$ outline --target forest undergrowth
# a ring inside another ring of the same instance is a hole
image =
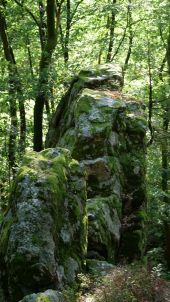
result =
[[[156,272],[152,269],[146,265],[131,264],[133,265],[115,266],[110,272],[103,276],[93,275],[79,275],[80,282],[78,290],[76,289],[67,289],[65,293],[65,297],[67,302],[130,302],[170,302],[170,281],[163,278]]]

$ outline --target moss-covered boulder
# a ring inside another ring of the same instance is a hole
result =
[[[99,65],[93,68],[93,67],[86,70],[82,70],[72,81],[68,90],[61,100],[53,117],[51,123],[46,139],[46,147],[55,147],[58,142],[59,138],[61,138],[67,129],[71,128],[73,122],[72,118],[70,118],[73,112],[75,103],[76,103],[79,96],[85,88],[93,89],[97,89],[101,90],[101,86],[105,90],[119,90],[123,83],[122,78],[122,69],[118,66],[110,64],[103,65]],[[87,106],[88,108],[88,104],[86,101]]]
[[[118,253],[129,260],[136,258],[141,256],[144,248],[144,219],[139,217],[145,206],[146,200],[145,173],[145,152],[146,148],[145,139],[145,135],[147,127],[143,104],[121,93],[122,79],[120,69],[110,64],[101,66],[88,71],[82,71],[73,81],[70,88],[59,104],[52,120],[50,128],[47,137],[46,146],[51,147],[57,145],[69,149],[73,157],[79,161],[81,165],[85,168],[87,180],[87,196],[89,200],[87,204],[88,218],[88,255],[108,260],[114,262]]]
[[[39,153],[33,152],[28,153],[24,159],[11,192],[9,210],[5,218],[1,227],[0,240],[0,270],[3,283],[3,287],[10,301],[15,302],[27,294],[44,290],[50,288],[54,289],[59,288],[65,283],[69,283],[74,282],[76,275],[82,268],[86,250],[87,224],[85,204],[86,202],[86,185],[83,168],[79,165],[77,161],[72,159],[68,150],[59,148],[48,149]]]
[[[109,263],[106,261],[99,260],[95,259],[88,259],[87,262],[87,271],[92,274],[98,276],[104,276],[108,274],[112,271],[113,271],[114,267],[115,266],[110,263]]]
[[[38,293],[36,294],[34,293],[30,295],[25,296],[22,300],[18,301],[21,302],[64,302],[64,299],[62,293],[57,291],[52,290],[48,290],[42,293]]]

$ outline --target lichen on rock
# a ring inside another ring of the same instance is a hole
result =
[[[119,257],[124,257],[128,260],[142,255],[144,239],[143,230],[143,225],[137,222],[138,212],[145,206],[146,200],[145,171],[145,135],[147,128],[147,124],[144,112],[144,105],[140,102],[133,99],[121,93],[121,87],[122,81],[120,69],[112,65],[105,65],[88,71],[82,71],[72,83],[69,91],[61,101],[55,113],[47,136],[46,145],[50,147],[55,144],[69,149],[73,157],[79,161],[81,165],[85,168],[87,180],[87,196],[90,201],[90,207],[87,201],[87,206],[89,221],[88,244],[88,250],[91,255],[97,255],[100,259],[105,253],[105,259],[114,262],[119,249]],[[120,236],[115,241],[115,236],[111,236],[107,222],[108,217],[108,221],[112,221],[119,230]],[[131,228],[129,233],[129,224],[126,224],[127,217],[136,217],[130,221]],[[111,200],[116,200],[116,202],[111,210],[110,204]],[[93,206],[93,221],[91,215]],[[133,252],[127,252],[132,247]],[[131,245],[131,240],[133,240],[133,247]],[[111,211],[109,215],[105,214]]]
[[[115,201],[113,195],[108,197],[96,197],[87,201],[88,223],[88,257],[93,259],[93,251],[97,252],[100,259],[102,255],[102,257],[111,263],[115,263],[117,256],[117,249],[119,245],[120,238],[121,232],[121,225],[119,216],[115,206]],[[98,258],[97,255],[96,253],[96,258]]]
[[[25,296],[22,300],[18,301],[20,302],[64,302],[64,299],[62,293],[57,291],[51,290],[47,290],[47,291],[40,293],[35,294],[35,293]]]
[[[42,290],[46,288],[59,288],[64,283],[74,282],[77,272],[82,269],[86,246],[86,212],[85,208],[86,196],[86,186],[83,169],[79,166],[78,162],[72,159],[68,150],[59,148],[45,150],[39,153],[33,152],[26,154],[12,190],[10,201],[10,209],[2,225],[1,238],[3,248],[0,249],[1,258],[0,263],[3,274],[8,284],[8,288],[6,288],[10,297],[11,301],[16,301],[24,295],[33,291]],[[74,270],[72,267],[72,273],[68,274],[68,264],[70,258],[74,264]],[[61,276],[59,267],[62,265],[63,269],[63,275]]]

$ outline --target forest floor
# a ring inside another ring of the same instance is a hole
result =
[[[137,266],[115,266],[115,268],[111,269],[109,273],[108,273],[103,276],[95,276],[85,275],[81,276],[81,285],[79,290],[74,299],[70,299],[67,301],[84,302],[170,302],[170,282],[157,276],[155,272],[149,270],[145,267]]]

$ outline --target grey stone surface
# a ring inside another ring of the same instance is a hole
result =
[[[86,250],[86,238],[87,234],[86,215],[86,185],[83,168],[79,166],[78,162],[72,159],[68,150],[59,148],[48,149],[39,153],[33,152],[27,154],[24,159],[22,165],[15,182],[11,195],[10,208],[3,222],[0,239],[0,253],[1,257],[0,262],[0,268],[3,275],[3,285],[9,294],[11,301],[18,301],[21,296],[38,290],[40,291],[46,288],[60,288],[63,284],[74,282],[77,274],[82,268]]]
[[[145,174],[145,135],[147,127],[143,104],[121,93],[121,74],[120,69],[112,65],[105,65],[89,71],[82,71],[72,85],[69,91],[62,100],[56,111],[47,136],[47,147],[56,144],[62,147],[66,147],[70,150],[73,157],[78,160],[85,169],[87,177],[87,198],[90,199],[90,204],[94,203],[92,211],[87,202],[89,230],[88,235],[88,253],[92,254],[96,252],[100,257],[104,257],[108,260],[114,262],[119,249],[119,254],[130,260],[141,256],[143,252],[144,246],[143,218],[141,219],[141,210],[145,207],[146,199]],[[115,234],[111,236],[110,228],[116,230]],[[111,198],[116,201],[111,209]],[[95,205],[100,203],[100,207]],[[120,232],[121,234],[121,244],[120,241]],[[114,80],[116,84],[114,87]]]
[[[18,302],[64,302],[64,299],[62,293],[58,291],[55,291],[50,289],[44,292],[35,294],[35,293],[26,296],[21,300]]]

